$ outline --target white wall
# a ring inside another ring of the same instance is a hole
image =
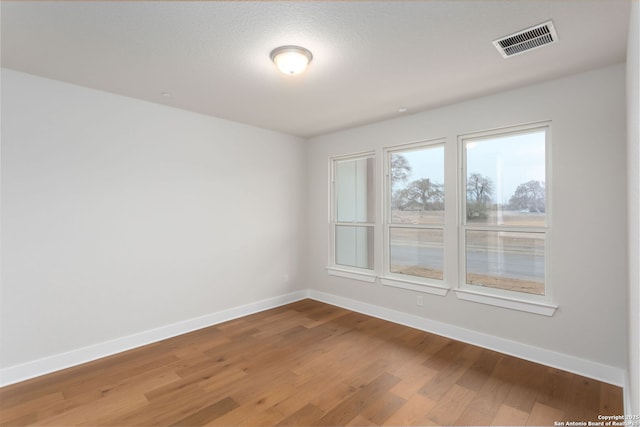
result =
[[[629,406],[626,410],[627,414],[640,414],[640,244],[640,107],[639,103],[640,97],[640,3],[632,1],[627,57],[627,106],[628,152],[627,156],[628,176],[629,264],[628,333],[628,369],[629,381],[627,393]]]
[[[618,65],[371,125],[351,129],[310,139],[308,152],[309,234],[309,280],[318,291],[426,318],[500,338],[526,344],[614,368],[621,373],[626,369],[626,233],[625,66]],[[377,150],[379,166],[382,146],[446,137],[446,198],[447,202],[445,272],[453,288],[457,282],[455,186],[456,178],[456,139],[458,135],[481,130],[552,119],[553,237],[550,267],[554,296],[559,308],[553,318],[459,300],[452,291],[445,297],[424,294],[424,307],[417,307],[415,292],[326,275],[328,234],[327,217],[327,163],[330,156],[373,150]]]
[[[304,237],[305,145],[299,138],[3,69],[2,74],[2,260],[0,368],[5,368],[291,292],[301,288],[304,259]]]

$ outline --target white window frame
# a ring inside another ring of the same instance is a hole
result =
[[[551,122],[547,121],[484,131],[461,135],[458,138],[459,178],[458,192],[459,208],[459,254],[458,258],[459,272],[459,284],[454,290],[459,299],[533,313],[552,317],[558,307],[553,301],[552,282],[550,275],[551,255],[551,220],[552,216],[551,195],[552,184],[551,165]],[[545,205],[545,226],[521,226],[515,227],[499,225],[468,225],[466,215],[467,192],[466,188],[467,178],[465,143],[470,140],[476,140],[487,139],[504,136],[528,133],[545,129]],[[466,283],[466,231],[480,231],[533,232],[545,234],[545,295],[537,295],[520,292],[477,286]]]
[[[331,275],[372,283],[376,281],[377,275],[376,269],[378,256],[377,253],[378,249],[376,245],[378,208],[377,200],[379,196],[376,185],[377,175],[376,151],[368,151],[360,153],[330,157],[329,162],[329,174],[330,182],[329,189],[329,247],[327,272]],[[376,200],[374,214],[375,217],[373,222],[342,222],[337,220],[336,164],[343,161],[365,159],[372,158],[374,163],[372,182],[373,188],[371,190]],[[373,245],[374,251],[373,264],[373,269],[360,268],[351,266],[336,264],[336,227],[341,226],[371,227],[373,230]]]
[[[445,213],[442,224],[396,224],[391,222],[392,212],[391,189],[391,155],[396,153],[440,146],[445,149],[446,138],[438,138],[436,139],[414,142],[406,144],[390,146],[383,149],[384,169],[383,201],[384,205],[384,219],[383,226],[384,230],[383,245],[383,274],[380,281],[383,285],[442,296],[446,295],[450,288],[446,283],[447,278],[444,259],[446,255],[446,249],[443,243],[443,280],[396,273],[390,272],[390,228],[433,229],[442,230],[444,243],[446,215],[447,206],[445,200]],[[442,164],[445,171],[445,180],[446,182],[446,164]],[[444,183],[446,192],[448,186]]]

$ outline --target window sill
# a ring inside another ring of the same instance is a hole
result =
[[[463,289],[455,289],[456,296],[460,299],[490,305],[521,311],[547,316],[553,316],[558,307],[556,305],[508,297],[502,296],[491,295],[484,293]]]
[[[387,277],[381,277],[381,283],[386,286],[394,287],[442,296],[446,296],[450,288],[446,286],[429,283],[426,283],[400,279]]]
[[[335,276],[357,280],[366,282],[371,283],[375,282],[377,277],[375,273],[371,273],[349,270],[339,268],[335,267],[326,267],[328,274]]]

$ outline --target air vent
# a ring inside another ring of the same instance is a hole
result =
[[[558,39],[552,20],[504,37],[492,42],[504,58],[506,58],[547,45],[555,43]]]

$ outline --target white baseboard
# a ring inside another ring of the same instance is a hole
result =
[[[567,371],[619,386],[626,390],[626,375],[624,370],[599,363],[478,332],[390,309],[335,295],[314,290],[300,290],[292,293],[259,301],[135,334],[2,369],[0,371],[0,386],[4,386],[88,362],[121,352],[244,316],[307,298],[331,304],[368,315],[478,346]],[[628,397],[625,392],[625,408]]]
[[[237,318],[297,301],[308,297],[308,290],[303,290],[235,307],[218,312],[149,330],[135,334],[62,353],[18,365],[0,369],[0,386],[4,386],[95,360],[121,352],[142,346]]]
[[[492,350],[573,373],[625,388],[625,370],[600,363],[545,349],[482,333],[386,308],[331,294],[313,290],[309,290],[309,298],[378,318],[407,326]]]

